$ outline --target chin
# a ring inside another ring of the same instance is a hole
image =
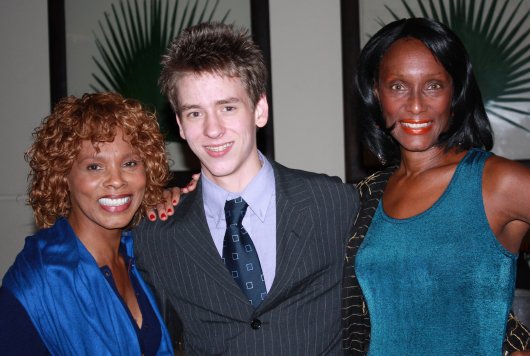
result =
[[[413,152],[426,152],[436,147],[435,144],[431,144],[429,145],[412,145],[402,146],[402,149],[406,151]]]
[[[409,151],[416,151],[420,152],[428,150],[435,146],[437,142],[436,140],[428,138],[419,138],[415,139],[407,139],[397,140],[402,149]]]
[[[103,224],[101,224],[102,227],[109,230],[123,229],[128,226],[131,222],[134,216],[133,214],[132,216],[111,218],[105,219]]]
[[[209,173],[212,178],[220,178],[228,176],[234,173],[235,171],[233,168],[225,166],[221,167],[206,167]]]

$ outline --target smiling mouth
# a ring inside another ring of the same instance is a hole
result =
[[[217,152],[221,152],[225,150],[233,145],[233,142],[229,142],[222,145],[216,146],[205,146],[206,149],[210,151]]]
[[[116,198],[100,198],[98,201],[100,205],[111,207],[121,206],[127,204],[131,201],[131,197],[129,196],[130,197]]]
[[[423,121],[419,122],[409,121],[400,121],[400,124],[405,127],[415,130],[422,129],[424,129],[432,125],[432,121]]]

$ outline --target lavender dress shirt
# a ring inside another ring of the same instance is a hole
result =
[[[267,292],[269,292],[274,280],[276,265],[276,194],[274,172],[271,165],[265,157],[259,151],[259,157],[263,165],[259,172],[242,192],[228,192],[211,181],[203,174],[201,175],[203,199],[207,222],[215,245],[221,259],[226,223],[224,209],[225,201],[241,196],[247,203],[249,207],[243,221],[243,225],[251,237],[259,257],[265,281]]]

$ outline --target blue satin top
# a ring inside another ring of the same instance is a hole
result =
[[[482,198],[482,174],[485,161],[492,153],[474,149],[469,151],[459,164],[448,187],[432,207],[422,213],[407,219],[395,219],[386,215],[380,202],[365,239],[358,253],[355,266],[360,285],[366,298],[371,322],[370,355],[414,355],[428,353],[438,355],[501,355],[506,322],[513,298],[517,256],[509,252],[498,242],[487,221]]]
[[[48,351],[54,355],[141,355],[141,350],[135,324],[131,323],[130,313],[99,268],[92,256],[76,236],[66,219],[59,219],[51,228],[41,230],[33,236],[28,237],[24,248],[4,277],[2,287],[8,289],[24,308]],[[158,321],[160,340],[156,355],[173,355],[171,341],[155,302],[154,297],[136,269],[135,264],[130,263],[130,272],[150,303]],[[126,255],[130,257],[133,253],[133,241],[131,232],[124,232],[121,241],[125,248]]]

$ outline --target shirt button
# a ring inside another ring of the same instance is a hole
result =
[[[250,324],[250,325],[252,329],[257,330],[261,328],[262,322],[258,319],[253,319]]]

